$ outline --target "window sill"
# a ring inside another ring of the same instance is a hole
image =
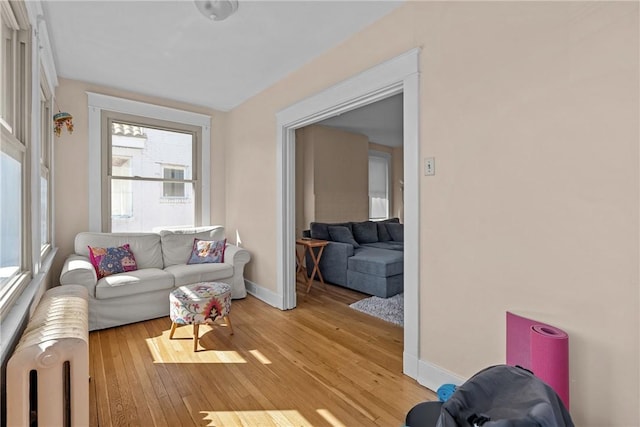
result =
[[[160,203],[165,204],[187,204],[192,203],[192,199],[188,197],[161,197],[160,199]]]

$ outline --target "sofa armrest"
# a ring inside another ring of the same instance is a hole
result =
[[[71,284],[82,285],[86,287],[90,296],[95,296],[95,288],[98,280],[96,272],[88,257],[82,256],[83,255],[72,254],[65,260],[60,277],[60,285],[67,285]]]
[[[244,265],[250,261],[250,255],[247,250],[231,244],[227,244],[224,254],[224,259],[226,263],[230,263],[235,265],[240,264]]]
[[[233,265],[233,275],[231,278],[222,280],[221,281],[229,284],[232,289],[232,298],[234,299],[245,298],[247,294],[244,279],[244,267],[250,260],[250,253],[246,250],[235,245],[227,244],[224,255],[224,262]]]
[[[355,254],[353,245],[346,243],[330,241],[325,247],[319,265],[320,270],[325,281],[341,285],[346,285],[347,281],[347,271],[348,259]],[[313,268],[313,264],[310,253],[307,253],[306,260],[307,274],[310,275]]]
[[[327,261],[332,263],[337,262],[341,264],[344,263],[344,267],[346,270],[346,263],[348,258],[354,255],[354,249],[353,245],[346,243],[339,242],[329,241],[329,243],[325,246],[321,260],[321,266],[324,259],[326,263]],[[311,260],[310,255],[306,254],[310,262]]]

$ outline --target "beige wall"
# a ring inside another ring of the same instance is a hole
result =
[[[578,426],[632,426],[639,420],[639,271],[638,60],[638,3],[588,2],[410,2],[229,113],[226,152],[227,227],[240,230],[252,255],[246,277],[266,288],[276,291],[276,112],[333,84],[414,47],[421,47],[420,158],[436,156],[436,177],[420,176],[420,311],[421,327],[420,358],[457,374],[468,377],[487,365],[504,362],[504,314],[507,309],[523,310],[566,330],[571,336],[572,413]]]
[[[296,130],[296,159],[301,161],[296,163],[296,219],[296,234],[301,235],[301,230],[308,229],[311,221],[330,222],[359,221],[368,220],[368,138],[364,135],[318,125],[313,125]]]
[[[135,94],[68,79],[60,78],[56,93],[56,103],[74,116],[74,134],[63,132],[60,138],[55,138],[54,147],[55,175],[54,179],[55,213],[55,240],[59,249],[52,270],[57,282],[64,259],[73,252],[74,236],[81,231],[87,231],[89,223],[88,194],[88,104],[87,91],[170,107],[212,116],[211,147],[211,224],[225,224],[225,212],[224,137],[224,113],[167,100]],[[231,241],[235,241],[235,234],[227,230],[227,235]]]
[[[301,236],[303,230],[308,229],[311,221],[331,222],[358,221],[368,220],[368,149],[388,153],[391,157],[391,199],[392,203],[391,214],[399,217],[402,213],[402,206],[400,182],[403,178],[403,147],[391,147],[369,142],[366,136],[320,125],[312,125],[296,130],[296,235]],[[321,205],[317,200],[323,200]]]

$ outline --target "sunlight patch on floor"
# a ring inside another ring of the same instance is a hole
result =
[[[169,331],[163,331],[161,336],[145,339],[147,345],[155,363],[169,363],[178,364],[183,363],[188,364],[198,363],[243,364],[248,363],[246,359],[234,350],[219,350],[207,348],[207,343],[204,347],[201,339],[199,342],[198,352],[193,352],[193,339],[191,335],[187,335],[187,327],[183,333],[178,334],[179,328],[176,332],[173,339],[169,340]],[[206,332],[205,327],[201,327],[200,338]],[[190,333],[193,330],[188,327]]]
[[[249,353],[255,357],[260,363],[265,364],[271,364],[272,362],[258,350],[250,350]]]
[[[336,427],[346,427],[343,423],[338,420],[329,410],[325,409],[318,409],[316,412],[324,418],[331,426]]]
[[[199,411],[203,415],[203,420],[209,421],[208,427],[222,427],[228,425],[253,427],[254,426],[311,426],[313,425],[296,410],[256,410],[254,411]]]

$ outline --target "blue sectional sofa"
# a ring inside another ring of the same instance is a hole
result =
[[[403,292],[403,252],[404,248],[403,227],[398,218],[376,222],[368,221],[361,222],[331,223],[312,222],[304,234],[307,237],[329,241],[323,252],[319,267],[325,281],[372,295],[387,298]],[[307,271],[310,273],[313,265],[310,256],[306,256]]]

